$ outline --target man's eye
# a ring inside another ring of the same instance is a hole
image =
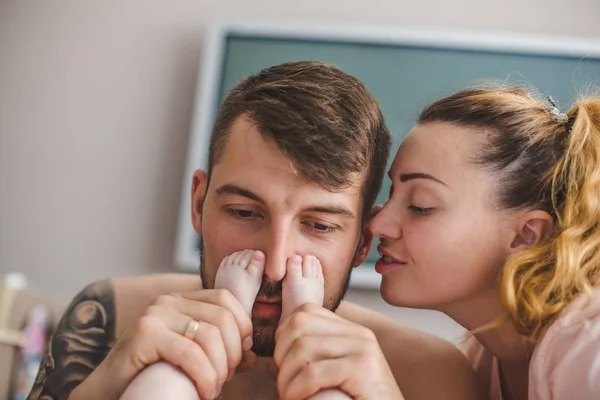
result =
[[[432,212],[433,208],[425,208],[419,207],[412,205],[411,204],[408,208],[414,215],[423,216],[430,215]]]
[[[260,215],[250,210],[240,209],[227,209],[227,212],[231,215],[237,218],[244,219],[246,219],[259,216]]]
[[[320,223],[312,221],[310,222],[306,222],[306,225],[310,226],[313,230],[319,233],[325,233],[332,232],[336,230],[336,228]]]

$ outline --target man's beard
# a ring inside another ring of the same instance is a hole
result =
[[[275,318],[252,318],[253,330],[253,344],[252,351],[260,357],[272,357],[275,349],[275,333],[277,329],[280,317]],[[257,297],[263,300],[281,301],[282,297],[282,281],[277,282],[269,280],[267,276],[263,274],[263,279]],[[338,308],[348,289],[350,281],[352,265],[350,265],[341,290],[332,297],[324,299],[323,307],[328,309],[334,311]],[[205,268],[204,255],[204,244],[200,238],[200,275],[202,283],[204,289],[214,289],[215,276],[209,276]]]

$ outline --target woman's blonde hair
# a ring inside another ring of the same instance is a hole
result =
[[[555,227],[549,239],[530,249],[520,252],[508,260],[503,270],[501,282],[501,299],[508,317],[522,335],[534,341],[538,340],[544,331],[576,297],[583,293],[591,294],[592,287],[600,285],[600,98],[588,97],[575,105],[564,116],[553,114],[551,105],[537,99],[523,88],[466,89],[432,104],[420,114],[419,123],[442,122],[471,128],[491,135],[472,161],[475,165],[497,175],[499,182],[496,202],[504,209],[542,209],[554,217]]]

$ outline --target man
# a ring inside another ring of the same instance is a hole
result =
[[[183,275],[152,276],[95,283],[84,290],[71,304],[55,333],[32,394],[31,399],[118,399],[143,368],[163,360],[180,368],[195,386],[200,397],[233,399],[308,398],[324,388],[334,388],[352,397],[368,399],[417,398],[450,398],[465,399],[474,397],[472,374],[461,354],[449,344],[407,328],[377,314],[341,301],[348,285],[351,268],[360,265],[367,255],[372,241],[364,227],[381,184],[390,146],[390,137],[378,105],[360,81],[331,66],[316,62],[299,62],[270,67],[236,85],[225,100],[216,119],[210,144],[208,172],[196,171],[192,184],[192,224],[202,240],[201,266],[202,290],[196,277]],[[234,258],[257,256],[261,268],[250,305],[235,296],[235,279],[222,279],[229,290],[215,289],[222,266]],[[301,300],[290,301],[298,292],[290,281],[295,260],[317,260],[322,273],[322,307],[308,304],[286,312],[286,306],[303,304]],[[276,366],[266,373],[271,355]],[[291,316],[281,319],[282,310]]]

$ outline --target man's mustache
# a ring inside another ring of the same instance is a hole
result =
[[[260,288],[258,293],[257,298],[266,299],[276,299],[280,300],[282,296],[282,281],[273,281],[269,279],[265,274],[263,277]]]

